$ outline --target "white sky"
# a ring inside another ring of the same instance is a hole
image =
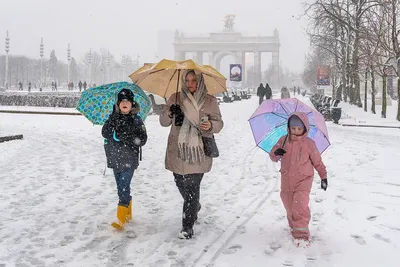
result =
[[[4,54],[4,41],[6,30],[10,30],[11,48],[10,54],[16,54],[39,58],[39,50],[40,38],[44,37],[45,49],[45,57],[49,57],[50,51],[55,49],[57,57],[66,62],[67,44],[71,44],[72,56],[80,60],[84,53],[92,49],[98,51],[102,48],[108,48],[118,61],[122,54],[129,54],[135,59],[137,52],[140,56],[140,62],[154,62],[158,44],[157,37],[158,30],[173,30],[178,29],[188,33],[206,34],[223,30],[223,19],[226,14],[236,14],[235,29],[245,35],[272,35],[274,27],[279,30],[281,42],[281,64],[294,71],[300,72],[303,67],[305,54],[308,50],[309,44],[303,28],[306,23],[291,17],[302,13],[301,0],[203,0],[199,1],[187,0],[153,0],[149,1],[123,0],[0,0],[0,54]],[[267,63],[263,62],[263,68],[267,68]]]

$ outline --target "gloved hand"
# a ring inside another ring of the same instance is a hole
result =
[[[178,115],[182,113],[182,111],[180,105],[176,104],[172,104],[169,109],[171,116],[176,115]]]
[[[278,149],[274,151],[274,155],[279,156],[285,156],[283,155],[287,152],[283,149],[281,148],[278,148]]]
[[[323,179],[321,181],[321,187],[325,192],[328,186],[328,183],[327,178]]]

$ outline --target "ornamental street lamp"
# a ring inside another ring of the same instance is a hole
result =
[[[5,78],[4,85],[7,90],[8,88],[8,75],[9,59],[8,54],[10,50],[10,40],[8,31],[6,32],[5,45],[6,56],[5,59]]]
[[[71,53],[70,44],[68,43],[67,55],[68,65],[68,72],[67,85],[69,88],[70,82],[70,69],[71,57]]]
[[[40,91],[42,90],[43,82],[43,61],[44,49],[43,38],[41,38],[40,51],[41,62],[40,75]]]

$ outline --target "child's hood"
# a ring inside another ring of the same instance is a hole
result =
[[[309,121],[306,113],[302,112],[296,112],[292,113],[288,120],[288,126],[289,124],[289,122],[294,115],[298,117],[302,122],[304,125],[306,129],[306,131],[303,136],[307,136],[310,129]],[[289,130],[289,126],[288,127],[288,132]]]

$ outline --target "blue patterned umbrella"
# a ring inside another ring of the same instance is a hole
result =
[[[138,114],[144,122],[151,108],[151,104],[150,100],[144,92],[140,87],[134,84],[126,82],[118,82],[116,83],[106,84],[101,86],[95,87],[82,92],[78,105],[77,110],[82,114],[94,124],[99,125],[103,125],[108,118],[112,111],[117,98],[118,93],[124,88],[129,89],[133,92],[135,102],[139,103],[140,107],[140,111]]]

